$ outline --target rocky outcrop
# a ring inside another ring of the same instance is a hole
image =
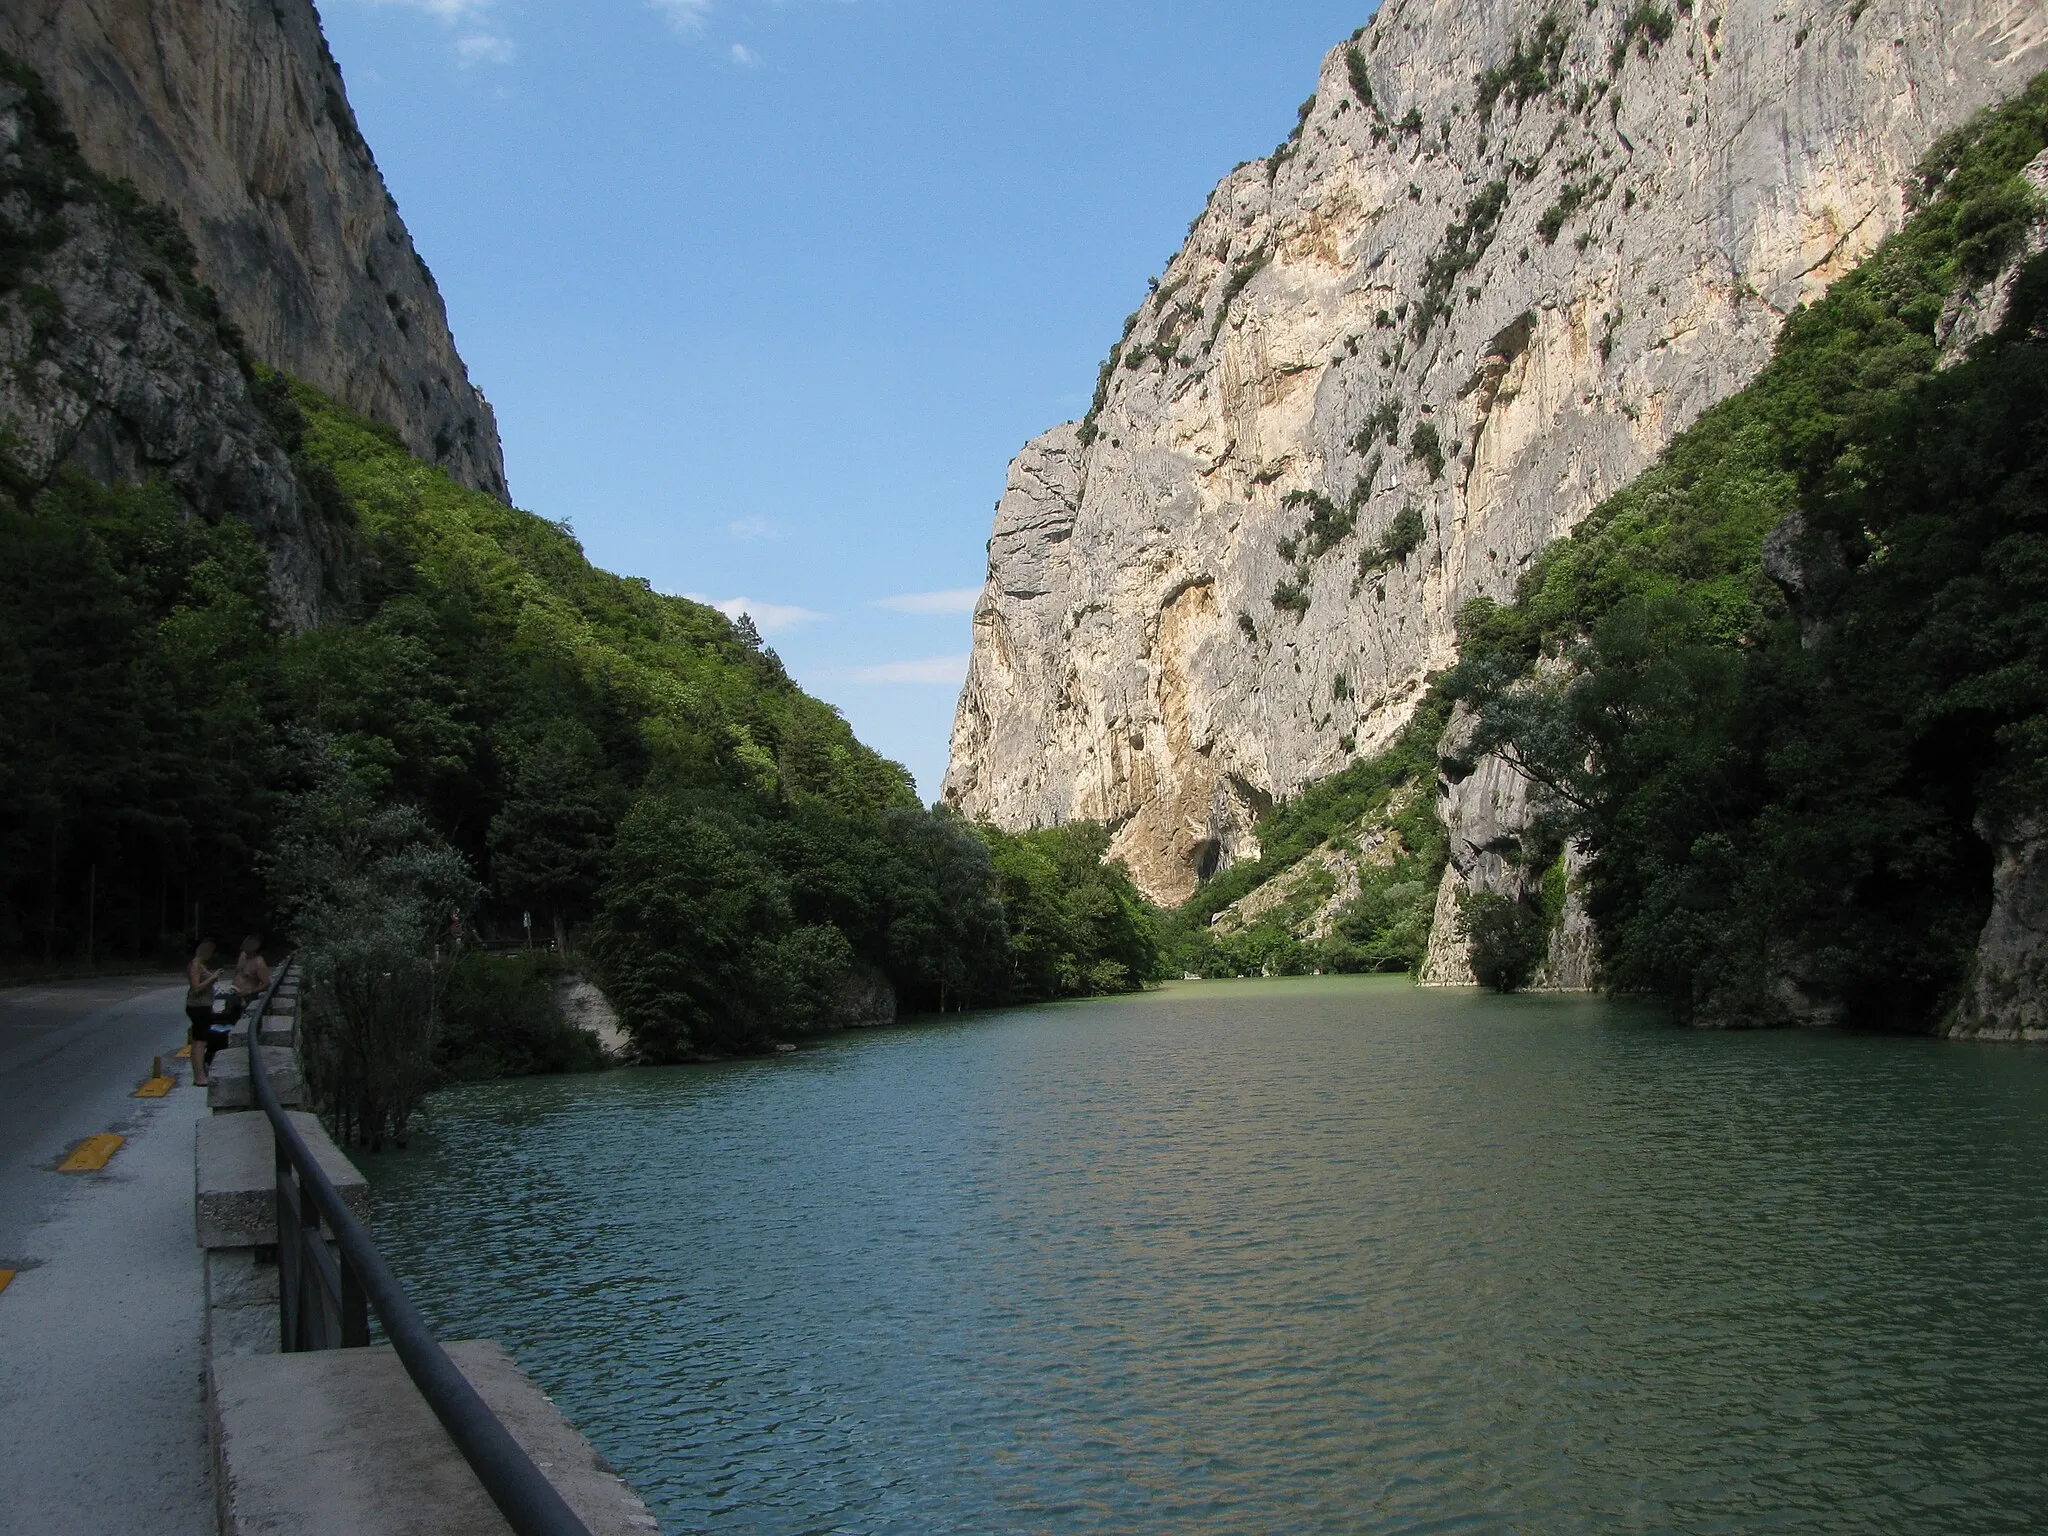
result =
[[[104,174],[131,181],[144,197],[175,210],[197,252],[200,273],[260,361],[312,383],[357,411],[398,429],[409,450],[473,487],[506,496],[502,455],[490,406],[467,379],[435,281],[416,251],[356,123],[310,0],[10,0],[0,11],[0,47],[36,69],[63,109],[89,163]]]
[[[0,288],[0,446],[8,472],[40,486],[67,464],[106,484],[161,480],[189,515],[236,518],[252,528],[266,551],[280,617],[297,629],[311,625],[334,602],[347,562],[337,518],[302,488],[279,434],[209,309],[211,300],[150,233],[148,219],[120,213],[63,149],[57,124],[39,120],[28,89],[0,78],[0,246],[26,259]]]
[[[1946,1032],[1960,1038],[2048,1041],[2048,826],[2034,818],[2004,829],[1979,828],[1996,849],[1992,911],[1980,938],[1965,994]]]
[[[1427,952],[1415,976],[1425,986],[1474,985],[1470,948],[1461,917],[1460,898],[1477,889],[1538,906],[1548,858],[1532,858],[1528,839],[1537,815],[1529,780],[1498,755],[1470,752],[1477,721],[1462,704],[1455,712],[1439,746],[1440,770],[1438,812],[1448,831],[1448,861],[1438,890]],[[1585,991],[1598,983],[1598,968],[1592,926],[1579,891],[1586,858],[1576,843],[1567,843],[1557,855],[1564,863],[1565,895],[1561,910],[1550,926],[1546,955],[1527,991]]]
[[[620,1065],[630,1064],[637,1060],[637,1051],[631,1036],[623,1027],[611,1002],[595,982],[577,973],[560,977],[556,984],[556,1003],[564,1022],[593,1036],[609,1062]]]
[[[1260,808],[1388,742],[1409,717],[1427,674],[1453,659],[1453,616],[1471,597],[1505,597],[1530,558],[1648,464],[1683,426],[1755,375],[1783,319],[1898,226],[1904,176],[1933,138],[2048,65],[2048,14],[2036,0],[1706,0],[1668,12],[1615,0],[1551,8],[1537,0],[1388,0],[1369,29],[1328,55],[1296,137],[1223,181],[1111,355],[1089,420],[1053,429],[1018,456],[999,510],[944,796],[965,813],[1011,827],[1097,817],[1114,827],[1113,851],[1155,899],[1184,897],[1204,870],[1253,852]],[[1479,782],[1451,807],[1501,801],[1513,787]],[[1449,951],[1431,959],[1439,979],[1458,979]],[[1487,841],[1453,824],[1454,847]]]

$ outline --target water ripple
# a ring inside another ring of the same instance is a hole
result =
[[[1679,1032],[1607,1002],[1421,993],[1396,980],[1227,983],[856,1037],[772,1062],[476,1086],[441,1096],[418,1148],[373,1161],[380,1237],[443,1335],[501,1338],[676,1533],[1199,1532],[2013,1532],[2040,1529],[2048,1481],[2048,1053],[1911,1041]]]

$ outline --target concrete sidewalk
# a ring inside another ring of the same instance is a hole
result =
[[[0,1264],[19,1271],[0,1297],[0,1531],[10,1536],[203,1536],[215,1529],[203,1392],[203,1260],[193,1236],[193,1127],[207,1113],[204,1093],[190,1087],[186,1063],[175,1063],[181,1084],[165,1099],[131,1099],[155,1052],[169,1057],[183,1036],[182,987],[157,988],[64,1021],[64,1050],[23,1050],[23,1075],[0,1090],[0,1112],[12,1121],[0,1188],[6,1245]],[[54,1166],[78,1139],[101,1131],[127,1138],[99,1172],[57,1174]],[[31,1103],[22,1100],[48,1074]]]

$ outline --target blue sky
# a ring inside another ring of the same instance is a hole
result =
[[[927,800],[937,795],[992,513],[1010,457],[1033,434],[1084,411],[1099,360],[1221,175],[1283,139],[1327,49],[1365,19],[1377,0],[1055,0],[1011,5],[899,0],[321,0],[322,18],[364,130],[442,292],[470,373],[496,406],[515,501],[573,526],[596,564],[726,606],[742,600],[802,686],[841,708],[863,740],[911,767]]]

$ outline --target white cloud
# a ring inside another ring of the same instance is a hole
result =
[[[759,516],[751,516],[730,522],[726,526],[727,535],[737,540],[747,541],[758,540],[778,540],[784,537],[784,530],[769,519]]]
[[[463,36],[457,41],[456,48],[459,60],[465,66],[478,63],[511,64],[516,56],[516,45],[511,39],[484,33]]]
[[[491,8],[496,0],[360,0],[360,3],[375,5],[398,5],[425,12],[450,23],[470,17],[479,17]]]
[[[958,687],[965,679],[969,656],[961,654],[895,662],[854,669],[848,675],[851,680],[860,683],[943,685]]]
[[[805,623],[823,620],[830,616],[798,606],[759,602],[743,596],[717,601],[697,593],[684,593],[687,599],[709,605],[734,620],[744,614],[751,617],[759,633],[765,636],[781,632]]]
[[[679,33],[690,33],[701,29],[705,18],[712,7],[712,0],[648,0],[649,6],[664,15],[673,29]]]
[[[983,591],[979,586],[920,593],[903,594],[876,600],[875,606],[913,614],[943,614],[972,613]]]
[[[730,59],[737,65],[750,67],[759,63],[759,55],[744,44],[735,42],[730,47]]]

